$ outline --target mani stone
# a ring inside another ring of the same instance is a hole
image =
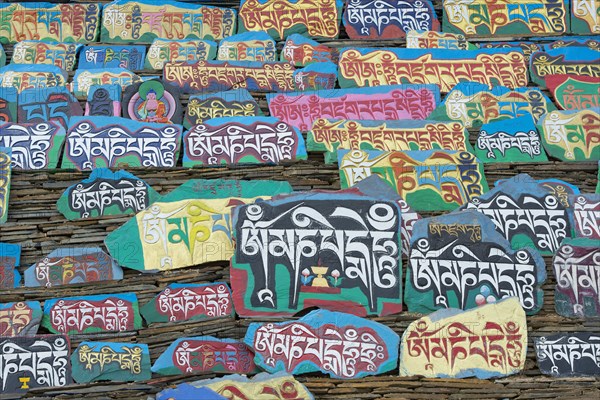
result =
[[[121,114],[121,99],[122,87],[116,84],[111,84],[107,85],[93,85],[89,87],[84,115],[89,116],[119,117]]]
[[[5,303],[0,305],[0,337],[31,336],[36,335],[43,315],[40,303],[37,301],[27,301],[25,302]]]
[[[313,63],[301,69],[294,71],[293,76],[295,90],[301,91],[308,90],[330,90],[334,89],[337,78],[337,65],[331,62],[325,62],[323,63]]]
[[[0,224],[7,222],[8,213],[10,190],[11,177],[12,151],[10,147],[0,147]]]
[[[11,148],[12,155],[11,164],[12,168],[16,170],[30,170],[53,169],[57,167],[63,143],[65,139],[65,128],[57,121],[46,121],[48,122],[26,123],[0,123],[0,147],[6,147]]]
[[[251,202],[258,198],[267,199],[278,194],[290,193],[292,189],[288,182],[280,181],[202,180],[190,180],[162,197],[160,201],[154,203],[149,209],[142,211],[106,237],[105,242],[106,247],[120,265],[141,271],[154,272],[179,268],[215,261],[228,261],[233,253],[231,217],[230,212],[233,207]]]
[[[185,129],[189,129],[193,126],[214,118],[225,117],[262,116],[263,112],[251,94],[245,89],[237,89],[222,92],[210,93],[195,95],[191,95],[187,104],[183,125]]]
[[[228,61],[259,61],[263,62],[272,61],[277,61],[277,57],[276,42],[264,31],[247,32],[227,37],[220,41],[217,56],[217,60]]]
[[[135,83],[141,82],[142,78],[130,70],[123,68],[106,68],[104,69],[77,69],[73,78],[72,87],[73,94],[79,98],[87,98],[90,88],[95,85],[102,85],[108,82],[119,85],[123,92],[129,86]]]
[[[526,174],[519,174],[504,182],[488,192],[470,200],[460,209],[473,210],[482,213],[494,221],[494,227],[499,232],[510,242],[512,248],[516,250],[532,246],[544,255],[551,255],[556,251],[564,238],[572,236],[572,224],[569,219],[568,210],[559,199],[543,186]]]
[[[514,162],[547,162],[548,160],[543,148],[540,136],[537,131],[535,124],[531,115],[527,115],[509,120],[504,120],[483,124],[476,140],[475,149],[475,155],[485,163]]]
[[[600,376],[600,366],[598,362],[598,354],[600,351],[600,335],[596,332],[575,332],[573,333],[560,333],[534,338],[534,345],[539,369],[542,374],[557,377],[592,376]]]
[[[480,47],[476,44],[469,43],[462,34],[443,33],[434,31],[422,30],[412,30],[406,33],[406,48],[439,49],[466,50],[474,50]]]
[[[556,312],[560,315],[573,318],[591,318],[600,317],[600,239],[575,238],[563,240],[553,259],[553,268],[556,279],[555,296],[555,304]]]
[[[141,122],[172,124],[181,124],[183,119],[183,110],[180,99],[180,94],[177,88],[168,84],[161,79],[151,79],[128,86],[123,93],[123,117]]]
[[[0,68],[0,87],[15,87],[18,93],[28,89],[38,89],[42,90],[54,87],[62,87],[66,86],[68,78],[67,72],[53,65],[34,65],[12,64]]]
[[[182,284],[174,283],[169,285],[149,302],[141,308],[141,313],[147,324],[162,322],[175,322],[200,320],[224,317],[234,317],[234,311],[231,291],[225,281],[205,284]]]
[[[297,320],[279,323],[250,323],[244,341],[255,353],[255,364],[269,373],[284,371],[291,374],[300,374],[320,371],[337,379],[349,379],[381,374],[396,368],[398,361],[398,347],[399,337],[392,329],[380,323],[348,314],[323,310],[315,310]],[[339,346],[326,347],[323,343],[339,343]],[[342,349],[354,348],[352,352]],[[332,357],[337,362],[332,362]]]
[[[531,78],[531,83],[536,84],[542,89],[546,89],[545,78],[550,75],[565,74],[565,72],[575,72],[574,76],[599,77],[600,73],[598,66],[600,63],[600,53],[597,49],[575,46],[577,47],[566,47],[549,50],[535,52],[531,56],[529,64],[529,70]]]
[[[21,246],[17,244],[12,244],[0,242],[0,289],[11,289],[19,286],[21,278],[20,274],[16,268],[20,265]],[[2,204],[0,196],[0,216],[1,216]],[[2,183],[1,167],[0,169],[0,184]],[[2,194],[2,188],[0,185],[0,195]],[[2,154],[0,148],[0,161]]]
[[[572,208],[571,204],[574,200],[574,195],[580,194],[580,191],[578,187],[562,180],[553,178],[541,180],[535,180],[526,174],[521,174],[523,179],[519,179],[520,183],[526,182],[530,184],[536,184],[546,190],[550,194],[556,197],[560,202],[563,205],[568,209]],[[511,179],[500,179],[495,182],[497,187],[510,180]]]
[[[173,388],[167,388],[156,394],[156,400],[200,400],[198,399],[207,400],[228,400],[227,398],[220,395],[208,388],[203,387],[197,388],[188,383],[184,383],[177,385]],[[256,397],[246,397],[249,398],[256,399]],[[268,396],[272,398],[269,394]]]
[[[83,115],[83,110],[77,99],[69,91],[66,87],[53,87],[44,89],[27,89],[22,91],[18,96],[17,118],[19,123],[47,123],[51,121],[58,122],[63,128],[67,128],[69,118]]]
[[[113,216],[133,214],[147,209],[149,205],[159,200],[161,196],[149,185],[143,180],[124,170],[113,172],[107,168],[93,169],[89,177],[67,188],[57,202],[57,208],[68,220],[87,219],[105,216]]]
[[[125,68],[131,71],[139,71],[144,69],[144,64],[146,52],[146,47],[142,45],[126,45],[122,46],[112,45],[99,45],[96,44],[87,46],[82,50],[78,67],[80,69],[96,69],[119,68]]]
[[[547,75],[545,78],[545,83],[556,102],[560,110],[573,110],[600,107],[600,94],[597,89],[600,85],[600,77],[592,77],[568,75],[559,74],[561,75]]]
[[[600,194],[588,193],[590,194],[581,194],[568,197],[573,208],[568,211],[573,212],[573,217],[575,224],[575,237],[581,237],[595,239],[600,239]]]
[[[452,309],[440,310],[412,322],[404,332],[400,347],[400,376],[422,376],[428,378],[458,378],[475,377],[481,379],[487,379],[515,374],[523,370],[527,352],[527,326],[525,313],[516,298],[512,297],[467,311]]]
[[[151,379],[151,363],[148,345],[143,344],[83,341],[71,355],[72,376],[76,383],[86,383],[98,381],[123,382],[142,381]]]
[[[40,286],[51,287],[72,284],[76,284],[115,280],[121,280],[123,277],[123,270],[111,257],[98,247],[79,248],[57,248],[45,257],[28,268],[24,274],[26,287],[36,287]]]
[[[217,43],[212,41],[206,40],[182,39],[184,40],[168,39],[160,39],[158,38],[153,41],[148,50],[146,58],[145,67],[147,69],[162,70],[167,63],[186,62],[190,62],[194,63],[203,60],[213,60],[216,56]]]
[[[316,41],[299,34],[293,34],[287,37],[280,56],[280,61],[287,61],[298,67],[303,67],[313,63],[332,62],[337,61],[337,50],[329,47]]]
[[[259,371],[256,367],[252,350],[244,343],[230,339],[220,339],[209,336],[201,336],[197,337],[186,337],[175,340],[158,358],[152,367],[152,372],[162,375],[176,375],[206,373],[206,372],[251,374]]]
[[[80,50],[83,45],[79,43],[70,43],[48,42],[37,40],[24,40],[14,44],[13,53],[11,60],[11,64],[47,64],[56,66],[66,71],[73,71],[77,62],[77,56]],[[3,65],[0,57],[0,64]]]
[[[418,220],[413,227],[406,279],[405,300],[410,312],[427,313],[443,308],[455,308],[464,310],[496,302],[508,297],[516,296],[526,313],[531,315],[539,312],[543,304],[543,291],[541,287],[546,278],[546,267],[543,259],[536,250],[529,248],[513,251],[508,241],[494,229],[494,223],[486,216],[475,211],[459,211],[441,216]]]
[[[0,123],[7,122],[17,122],[17,96],[18,96],[16,88],[12,87],[0,87]]]

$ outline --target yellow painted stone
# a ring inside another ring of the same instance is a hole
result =
[[[467,311],[461,311],[457,309],[447,309],[438,311],[411,323],[403,335],[400,350],[400,376],[420,375],[427,377],[444,377],[461,378],[473,376],[483,379],[514,374],[523,369],[527,350],[527,329],[525,313],[516,297],[513,297]]]
[[[283,374],[272,374],[263,373],[256,375],[253,379],[249,379],[244,376],[236,375],[191,383],[193,386],[209,388],[218,394],[227,398],[236,399],[268,400],[281,399],[296,399],[311,400],[315,398],[312,395],[306,388],[291,375]]]

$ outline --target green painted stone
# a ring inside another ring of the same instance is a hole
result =
[[[8,216],[9,196],[10,192],[11,172],[11,148],[0,147],[0,223],[6,222]]]
[[[546,86],[552,94],[556,102],[560,109],[564,110],[583,109],[595,107],[600,107],[600,77],[593,77],[566,75],[549,75],[545,77]]]
[[[72,378],[78,383],[85,383],[99,381],[122,382],[147,380],[151,378],[151,363],[148,345],[142,344],[83,341],[71,355]]]

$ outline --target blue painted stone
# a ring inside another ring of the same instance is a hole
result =
[[[164,389],[156,395],[156,400],[200,400],[198,399],[207,400],[227,400],[227,398],[222,396],[207,388],[201,387],[197,388],[188,383],[182,383],[173,388]]]
[[[216,57],[217,49],[217,43],[209,40],[189,39],[178,40],[174,39],[158,38],[154,39],[148,50],[145,63],[145,69],[162,70],[167,63],[182,62],[188,62],[193,63],[203,60],[212,60]]]
[[[220,41],[217,56],[217,60],[244,61],[276,61],[277,57],[276,43],[265,31],[253,31],[251,32],[246,32],[227,37]]]
[[[295,89],[299,91],[310,90],[329,90],[334,89],[337,78],[337,65],[331,62],[323,62],[321,63],[313,63],[299,70],[294,71],[293,76]]]
[[[565,237],[572,237],[572,225],[569,219],[566,207],[554,195],[526,174],[519,174],[477,198],[473,199],[460,208],[478,211],[486,215],[494,221],[495,229],[499,232],[511,243],[511,247],[516,250],[528,247],[534,247],[543,254],[554,254]]]
[[[84,248],[59,248],[53,251],[41,260],[29,267],[24,274],[26,287],[36,287],[40,286],[51,287],[63,285],[114,280],[119,280],[123,278],[123,272],[120,266],[111,257],[98,247],[88,247]]]
[[[0,122],[17,122],[17,97],[18,93],[16,87],[0,87]]]
[[[263,112],[258,104],[249,92],[245,89],[239,89],[227,91],[194,95],[190,95],[185,114],[183,125],[185,129],[189,129],[193,126],[213,118],[227,117],[252,116],[262,116]]]
[[[67,72],[53,65],[38,65],[16,64],[11,64],[0,68],[0,87],[15,87],[19,93],[26,89],[41,89],[53,87],[66,86],[68,78]],[[28,79],[23,79],[24,75],[28,75]]]
[[[552,42],[542,44],[543,51],[547,51],[559,48],[572,47],[578,47],[589,48],[593,49],[598,50],[598,37],[590,36],[564,36],[558,39],[556,38],[543,38],[539,40],[552,40]]]
[[[536,184],[542,187],[549,193],[555,196],[560,201],[562,205],[568,208],[573,207],[569,197],[580,194],[580,189],[576,186],[560,179],[553,178],[540,180],[536,180],[529,176],[530,180],[527,179],[527,176],[523,176],[523,178],[520,182],[527,180],[529,184]],[[500,179],[495,182],[496,187],[497,187],[510,180],[508,179]]]
[[[21,245],[17,244],[12,244],[0,242],[0,289],[10,289],[18,287],[20,284],[21,276],[17,269],[20,264]],[[0,211],[2,210],[2,197],[0,197]],[[3,214],[0,212],[0,218]],[[0,148],[0,152],[2,152],[2,148]]]
[[[65,128],[67,127],[69,118],[76,116],[82,116],[83,112],[82,108],[75,96],[65,87],[54,87],[43,89],[27,89],[22,91],[18,96],[18,123],[37,123],[55,121],[59,123]]]
[[[292,374],[300,374],[320,371],[338,379],[348,379],[380,374],[397,368],[399,337],[393,330],[382,324],[348,314],[316,309],[298,320],[279,323],[251,323],[243,341],[254,350],[256,365],[270,373],[282,371]],[[327,349],[325,343],[336,343]],[[350,347],[356,350],[352,352],[344,351]],[[329,361],[331,356],[336,360],[336,364]]]
[[[87,98],[90,88],[94,85],[117,84],[121,87],[123,92],[129,85],[154,77],[141,77],[129,70],[124,68],[109,68],[99,69],[77,69],[73,78],[72,89],[74,96],[81,98]]]
[[[40,303],[37,301],[27,301],[25,302],[17,302],[0,304],[0,337],[31,336],[36,335],[43,315]]]
[[[6,62],[6,54],[4,50],[2,45],[0,43],[0,67],[1,67],[5,66]]]
[[[337,61],[338,50],[334,48],[331,48],[314,40],[300,34],[293,34],[287,37],[280,56],[280,61],[287,61],[291,63],[295,66],[302,67],[313,63],[330,62]]]
[[[121,101],[122,89],[120,85],[116,84],[111,84],[107,85],[93,85],[89,88],[87,98],[86,106],[84,115],[89,116],[94,116],[117,117],[121,116]]]
[[[517,296],[524,310],[530,315],[538,312],[543,304],[543,293],[541,286],[546,280],[546,270],[544,260],[536,250],[527,248],[516,251],[511,249],[510,244],[503,236],[494,229],[494,223],[487,217],[475,211],[460,211],[436,217],[423,219],[416,222],[413,228],[406,281],[405,299],[409,312],[427,313],[444,308],[455,308],[465,310],[492,303],[511,296]]]
[[[542,89],[547,89],[546,84],[545,77],[549,75],[558,74],[563,74],[567,71],[577,71],[579,76],[590,76],[595,77],[599,76],[598,67],[600,63],[600,52],[586,47],[566,47],[549,50],[536,52],[531,56],[529,64],[529,70],[531,77],[531,82],[538,85]]]
[[[97,45],[89,45],[84,47],[80,54],[78,68],[81,69],[95,69],[118,68],[124,68],[133,71],[143,70],[146,53],[146,47],[139,45]]]
[[[151,363],[148,345],[144,344],[132,343],[99,342],[83,341],[71,355],[72,377],[78,383],[85,383],[99,381],[121,382],[142,381],[151,379]]]

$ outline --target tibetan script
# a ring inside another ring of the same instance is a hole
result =
[[[445,33],[422,30],[412,30],[407,32],[406,37],[406,48],[421,49],[439,49],[462,50],[470,50],[477,49],[479,46],[467,42],[464,36],[459,34]]]
[[[73,80],[73,95],[86,98],[91,87],[95,85],[119,85],[123,91],[129,86],[142,80],[138,75],[124,68],[97,68],[88,70],[80,69],[76,70]]]
[[[276,61],[277,56],[276,43],[266,32],[246,32],[226,38],[220,41],[217,56],[217,60],[228,61],[259,61],[263,62],[272,61]]]
[[[567,75],[600,78],[600,51],[579,47],[567,47],[550,50],[540,51],[532,54],[530,61],[531,82],[537,84],[541,89],[546,88],[545,78],[550,75]]]
[[[77,56],[82,45],[77,43],[51,43],[39,41],[22,41],[15,44],[11,61],[14,64],[47,64],[54,65],[64,70],[69,71],[74,70],[77,62]]]
[[[185,117],[183,123],[184,128],[188,129],[195,125],[200,124],[207,120],[214,118],[230,117],[258,116],[263,114],[258,104],[246,89],[239,89],[222,92],[204,94],[200,95],[191,95],[187,105]]]
[[[0,147],[0,223],[6,222],[8,214],[9,199],[11,176],[11,163],[12,165],[11,156],[12,152],[10,147]],[[6,279],[2,279],[3,282]]]
[[[571,0],[571,33],[585,33],[600,34],[600,1],[596,0]]]
[[[27,89],[41,89],[66,86],[68,76],[66,72],[55,66],[51,65],[36,65],[13,64],[0,68],[0,86],[5,88],[14,87],[19,93]]]
[[[559,333],[552,335],[539,337],[534,339],[534,345],[539,369],[544,375],[559,376],[578,376],[585,375],[596,376],[600,375],[600,366],[598,362],[600,358],[600,336],[596,333],[579,332],[575,333]]]
[[[573,204],[572,211],[574,217],[576,237],[583,237],[593,239],[600,240],[600,194],[587,194],[577,195],[571,198]]]
[[[183,40],[170,40],[157,38],[153,41],[148,50],[145,63],[146,69],[162,70],[167,63],[188,62],[193,63],[203,60],[210,60],[215,58],[217,45],[215,42],[206,40],[193,40],[189,39]]]
[[[590,108],[581,110],[555,111],[550,112],[538,121],[538,128],[541,133],[544,146],[549,155],[560,159],[564,161],[596,161],[600,160],[600,108]]]
[[[570,76],[572,75],[549,75],[545,77],[545,82],[548,89],[552,94],[559,108],[563,110],[588,109],[591,108],[600,108],[600,77]]]
[[[133,71],[143,70],[144,66],[146,50],[145,46],[125,46],[103,45],[91,45],[84,48],[81,53],[78,68],[81,69],[95,69],[118,68],[124,68]]]
[[[141,381],[151,379],[151,374],[150,367],[151,363],[148,345],[144,344],[139,344],[104,342],[92,342],[84,341],[77,348],[71,357],[73,369],[72,374],[74,380],[79,383],[84,383],[102,380],[110,380],[111,382],[128,381]]]
[[[41,304],[37,301],[27,301],[25,302],[5,303],[0,305],[0,337],[32,336],[37,333],[42,316]]]
[[[0,147],[10,147],[12,151],[11,164],[13,169],[18,170],[27,170],[52,169],[57,167],[60,151],[65,138],[65,130],[59,123],[50,121],[49,122],[16,124],[17,123],[0,123]]]

